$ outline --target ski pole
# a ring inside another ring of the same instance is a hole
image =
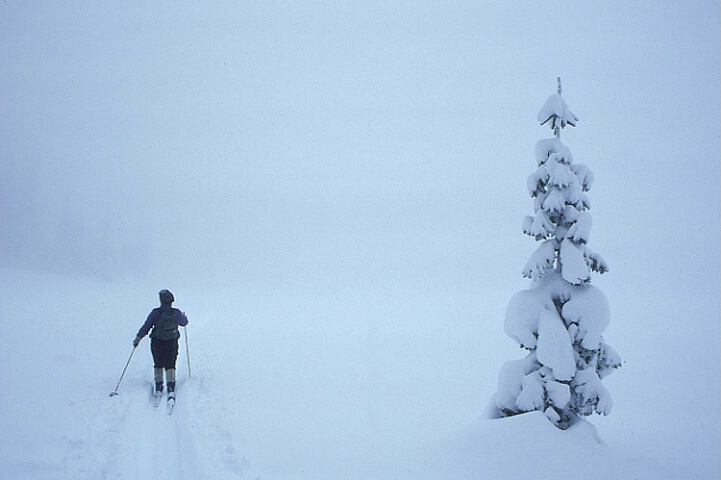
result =
[[[187,363],[188,367],[189,378],[192,378],[191,371],[190,357],[189,353],[188,340],[187,327],[184,327],[186,352]]]
[[[136,350],[137,346],[134,346],[133,349],[123,370],[119,380],[116,386],[114,391],[110,393],[110,396],[114,396],[118,395],[118,389],[125,373],[131,360],[135,350]]]

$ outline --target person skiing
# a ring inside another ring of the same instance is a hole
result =
[[[163,389],[163,370],[166,378],[169,399],[175,397],[176,375],[176,363],[179,349],[178,340],[180,336],[178,326],[186,326],[189,322],[184,312],[172,307],[174,296],[169,290],[164,289],[159,292],[160,307],[154,308],[149,314],[146,320],[139,330],[133,342],[133,346],[137,347],[141,340],[150,332],[151,350],[154,361],[154,377],[155,385],[154,394],[158,397],[162,395]]]

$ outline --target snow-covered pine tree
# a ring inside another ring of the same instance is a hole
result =
[[[580,415],[609,414],[612,406],[611,396],[601,383],[603,378],[621,365],[620,356],[605,343],[602,333],[609,324],[610,315],[607,299],[600,289],[590,285],[590,272],[605,273],[608,269],[604,260],[587,246],[591,227],[590,203],[586,193],[592,187],[593,175],[585,165],[574,164],[571,152],[561,141],[560,133],[563,128],[576,125],[578,118],[570,111],[561,95],[560,77],[557,92],[548,98],[537,118],[541,125],[550,125],[555,137],[539,141],[536,146],[537,170],[528,177],[527,186],[534,203],[535,215],[523,218],[523,232],[541,242],[521,273],[532,281],[530,288],[516,293],[510,300],[506,313],[505,332],[529,353],[525,358],[505,363],[500,372],[495,405],[502,417],[533,411],[542,411],[558,428],[567,429]]]

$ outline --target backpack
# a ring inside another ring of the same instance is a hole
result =
[[[173,340],[178,338],[178,324],[175,313],[173,309],[170,309],[161,313],[159,318],[155,324],[153,331],[153,338],[160,340]]]

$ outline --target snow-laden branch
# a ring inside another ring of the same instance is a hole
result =
[[[577,244],[586,244],[590,237],[590,233],[592,225],[592,218],[589,212],[585,211],[579,213],[572,225],[565,236]]]
[[[538,330],[538,337],[536,353],[539,362],[550,369],[555,379],[563,381],[570,381],[573,377],[576,371],[576,363],[574,357],[574,351],[572,345],[569,341],[569,337],[563,321],[554,307],[542,310],[540,314]]]
[[[560,254],[559,259],[561,263],[561,271],[563,279],[574,285],[579,285],[587,283],[590,279],[589,267],[584,256],[584,252],[569,239],[564,239],[561,243]]]
[[[585,165],[581,164],[574,164],[568,166],[574,173],[581,184],[584,192],[590,190],[593,184],[594,178],[593,174]]]
[[[553,137],[555,138],[545,139],[538,141],[535,148],[535,152],[536,162],[538,166],[543,165],[547,161],[551,154],[555,153],[561,150],[563,145],[560,139]]]
[[[544,210],[539,210],[534,217],[528,234],[539,240],[547,238],[553,234],[555,227]]]
[[[558,128],[565,128],[567,125],[576,126],[578,119],[568,108],[564,99],[559,93],[555,93],[549,96],[541,110],[538,112],[537,120],[543,125],[550,121],[550,128],[555,131]]]
[[[553,268],[556,257],[556,241],[551,239],[543,242],[529,259],[522,271],[523,277],[532,279],[533,280],[538,280],[549,270]]]

